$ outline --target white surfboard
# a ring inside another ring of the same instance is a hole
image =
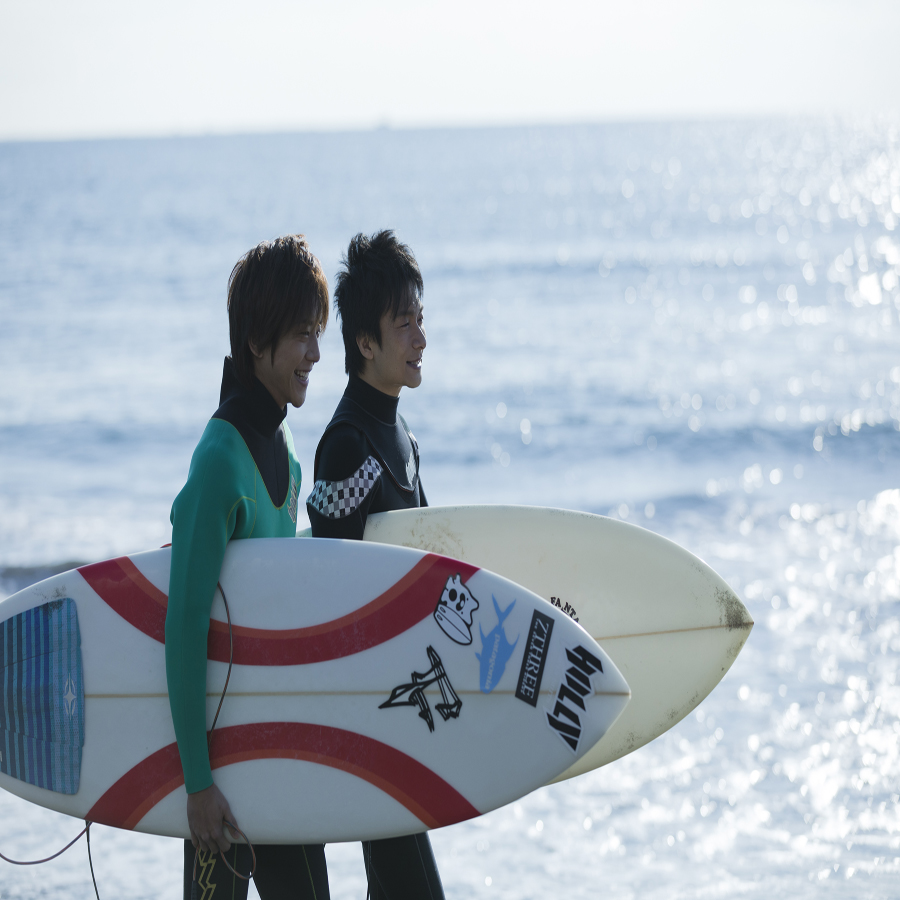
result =
[[[364,539],[446,554],[489,569],[520,584],[549,601],[571,611],[616,664],[631,687],[632,701],[596,746],[555,779],[562,780],[606,764],[638,748],[665,732],[692,711],[725,675],[748,637],[754,621],[733,591],[708,565],[671,541],[635,525],[591,514],[557,509],[513,506],[460,506],[398,511],[369,516]]]
[[[322,842],[389,837],[454,823],[506,804],[562,772],[593,746],[628,703],[629,686],[600,647],[568,616],[518,585],[467,563],[420,551],[369,543],[329,540],[262,539],[232,542],[220,574],[232,621],[234,669],[210,747],[215,779],[229,800],[239,825],[253,842]],[[36,584],[0,602],[0,786],[34,803],[94,822],[170,836],[188,837],[183,778],[169,710],[163,644],[171,550],[162,549],[82,567]],[[217,591],[210,628],[207,697],[209,728],[223,687],[231,645],[223,601]]]

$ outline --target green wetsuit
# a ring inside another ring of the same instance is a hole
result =
[[[225,362],[219,407],[204,432],[192,458],[187,483],[174,501],[171,517],[173,530],[168,609],[166,621],[166,660],[170,705],[188,793],[201,791],[213,783],[207,748],[206,711],[207,642],[211,606],[228,540],[295,536],[301,472],[289,429],[284,422],[285,414],[258,379],[249,388],[240,383],[230,357]],[[256,845],[257,870],[254,879],[261,900],[329,900],[329,890],[324,845]],[[220,856],[199,852],[196,859],[197,882],[193,880],[195,852],[190,840],[184,842],[184,900],[247,900],[248,883],[231,875]],[[235,843],[230,854],[232,867],[243,873],[252,868],[249,848]]]
[[[281,429],[287,450],[288,480],[281,476],[285,489],[279,506],[274,503],[249,445],[235,425],[221,416],[210,419],[191,460],[187,482],[174,501],[171,514],[173,533],[165,648],[169,701],[188,794],[208,788],[213,782],[207,747],[207,713],[206,706],[207,640],[212,602],[228,541],[247,538],[292,537],[296,534],[297,500],[302,472],[282,410],[278,410],[281,418],[275,428]],[[261,383],[258,388],[268,395]]]

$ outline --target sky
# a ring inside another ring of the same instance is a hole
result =
[[[556,0],[552,4],[533,0],[461,0],[439,3],[434,0],[339,0],[308,3],[297,0],[79,0],[3,0],[0,35],[0,140],[76,138],[342,129],[814,115],[900,114],[897,63],[900,5],[898,0]]]

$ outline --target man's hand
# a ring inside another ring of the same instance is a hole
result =
[[[192,843],[195,849],[202,849],[212,853],[227,852],[232,845],[224,824],[225,819],[237,826],[237,822],[231,811],[227,800],[214,783],[205,790],[187,795],[187,814]]]

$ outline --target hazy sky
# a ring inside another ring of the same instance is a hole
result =
[[[617,2],[453,0],[352,0],[311,4],[294,0],[77,0],[3,0],[0,34],[0,139],[162,134],[424,125],[724,117],[777,114],[900,112],[900,73],[897,68],[900,0],[621,0]]]

